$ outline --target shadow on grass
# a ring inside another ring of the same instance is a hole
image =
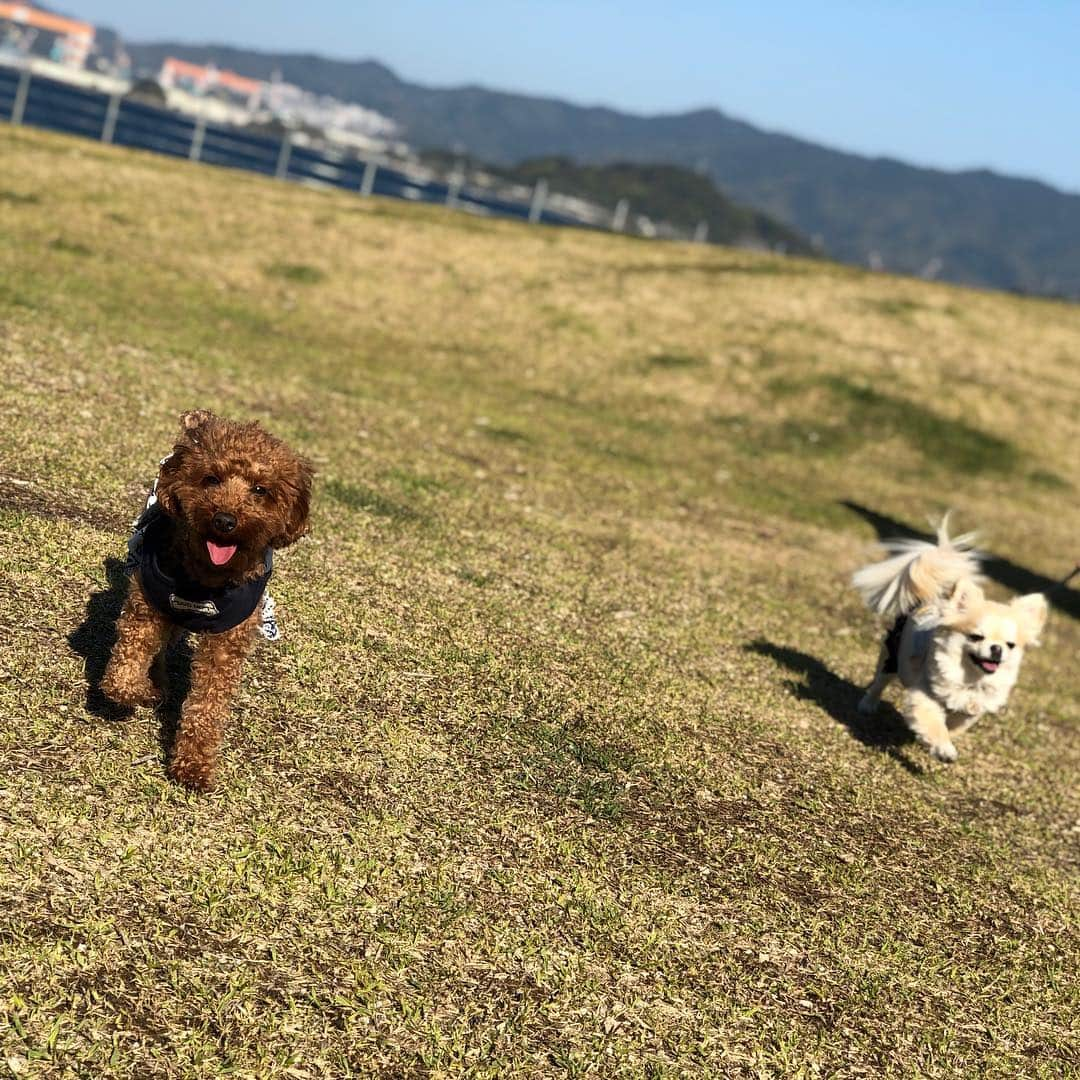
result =
[[[618,274],[667,274],[684,272],[701,274],[713,277],[729,275],[778,276],[806,275],[810,270],[788,260],[772,259],[752,262],[734,262],[728,263],[705,261],[631,263],[618,268]]]
[[[285,263],[277,262],[264,268],[264,273],[269,277],[276,278],[299,284],[316,284],[322,282],[326,276],[325,272],[316,267],[300,263]]]
[[[671,369],[682,369],[707,367],[709,362],[705,357],[694,354],[674,352],[664,352],[651,355],[647,360],[647,366],[652,368]]]
[[[154,713],[159,722],[158,738],[162,763],[167,762],[171,753],[179,726],[183,704],[191,688],[191,666],[194,652],[189,635],[183,634],[171,642],[157,665],[157,681],[163,685],[163,700]]]
[[[769,658],[798,677],[787,681],[786,687],[798,700],[811,701],[847,729],[850,735],[860,743],[883,752],[894,758],[906,770],[917,775],[923,774],[924,769],[899,752],[899,747],[914,743],[914,738],[899,712],[886,702],[882,702],[875,716],[864,716],[856,709],[864,689],[830,671],[819,659],[798,650],[759,639],[745,645],[746,650]]]
[[[982,571],[986,576],[1014,592],[1021,594],[1043,592],[1051,606],[1075,619],[1080,619],[1080,593],[1063,586],[1060,580],[1055,580],[1032,571],[1007,559],[988,553],[982,565]],[[879,539],[905,538],[932,541],[936,538],[929,533],[920,531],[903,522],[879,513],[852,501],[843,500],[840,504],[864,519],[873,527]]]
[[[322,484],[322,491],[336,502],[352,510],[358,510],[397,522],[423,522],[423,514],[407,504],[393,500],[373,489],[363,485],[350,483],[337,479],[329,479]]]
[[[940,414],[920,404],[835,376],[807,378],[780,375],[768,383],[769,393],[778,398],[798,399],[813,391],[826,396],[827,404],[818,403],[808,412],[796,413],[762,434],[766,448],[796,450],[804,454],[853,453],[867,443],[889,437],[900,438],[931,465],[973,475],[991,472],[1001,476],[1018,470],[1024,457],[1014,444],[998,436]]]
[[[100,686],[110,654],[116,641],[116,625],[128,590],[128,576],[120,559],[107,558],[104,565],[107,587],[103,590],[92,594],[88,602],[85,620],[67,638],[73,650],[83,658],[87,687],[86,710],[93,715],[106,720],[126,719],[133,715],[131,710],[116,705],[102,693]]]
[[[83,657],[87,689],[85,710],[93,716],[110,721],[128,720],[134,715],[133,710],[115,704],[101,692],[101,682],[110,656],[117,639],[116,626],[127,594],[129,579],[122,561],[115,558],[107,558],[104,565],[107,587],[90,595],[84,620],[67,638],[74,652]],[[167,756],[174,740],[183,701],[190,688],[191,648],[185,636],[169,646],[154,672],[155,681],[165,686],[164,700],[155,712],[160,723],[159,738],[163,759]]]

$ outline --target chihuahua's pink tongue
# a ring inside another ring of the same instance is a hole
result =
[[[223,566],[229,561],[237,549],[237,545],[224,545],[218,544],[211,540],[207,540],[206,543],[211,560],[216,566]]]

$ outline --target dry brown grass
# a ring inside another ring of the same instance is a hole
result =
[[[929,762],[889,714],[865,726],[853,706],[875,660],[876,630],[845,583],[876,533],[954,505],[961,524],[985,527],[1000,589],[1041,587],[1080,557],[1074,471],[1080,428],[1080,309],[763,256],[521,226],[280,184],[26,131],[0,130],[0,219],[0,710],[0,1000],[6,1068],[26,1076],[1063,1076],[1077,1071],[1078,700],[1072,663],[1080,637],[1080,598],[1059,593],[1044,648],[1031,654],[1009,715],[975,728],[952,769]],[[217,795],[191,798],[164,779],[159,738],[168,716],[107,720],[85,681],[101,665],[117,600],[107,572],[181,409],[199,406],[259,420],[317,459],[321,473],[313,539],[279,560],[286,638],[249,668]]]

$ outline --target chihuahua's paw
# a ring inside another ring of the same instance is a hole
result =
[[[879,703],[877,698],[868,693],[859,702],[857,708],[859,713],[866,716],[873,715],[876,711]]]
[[[930,747],[930,755],[937,760],[946,763],[952,763],[957,760],[958,754],[954,745],[951,741],[941,742]]]

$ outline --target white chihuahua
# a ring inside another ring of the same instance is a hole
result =
[[[1040,593],[1024,595],[1005,605],[987,599],[978,583],[979,555],[973,549],[973,533],[949,540],[947,514],[938,530],[937,543],[902,538],[883,543],[891,557],[858,570],[852,582],[873,612],[895,620],[883,644],[875,678],[859,705],[860,713],[873,714],[887,685],[898,676],[905,691],[903,714],[910,729],[936,759],[950,763],[958,758],[953,738],[970,728],[980,716],[1003,708],[1017,679],[1024,648],[1036,644],[1047,617],[1047,599]]]

